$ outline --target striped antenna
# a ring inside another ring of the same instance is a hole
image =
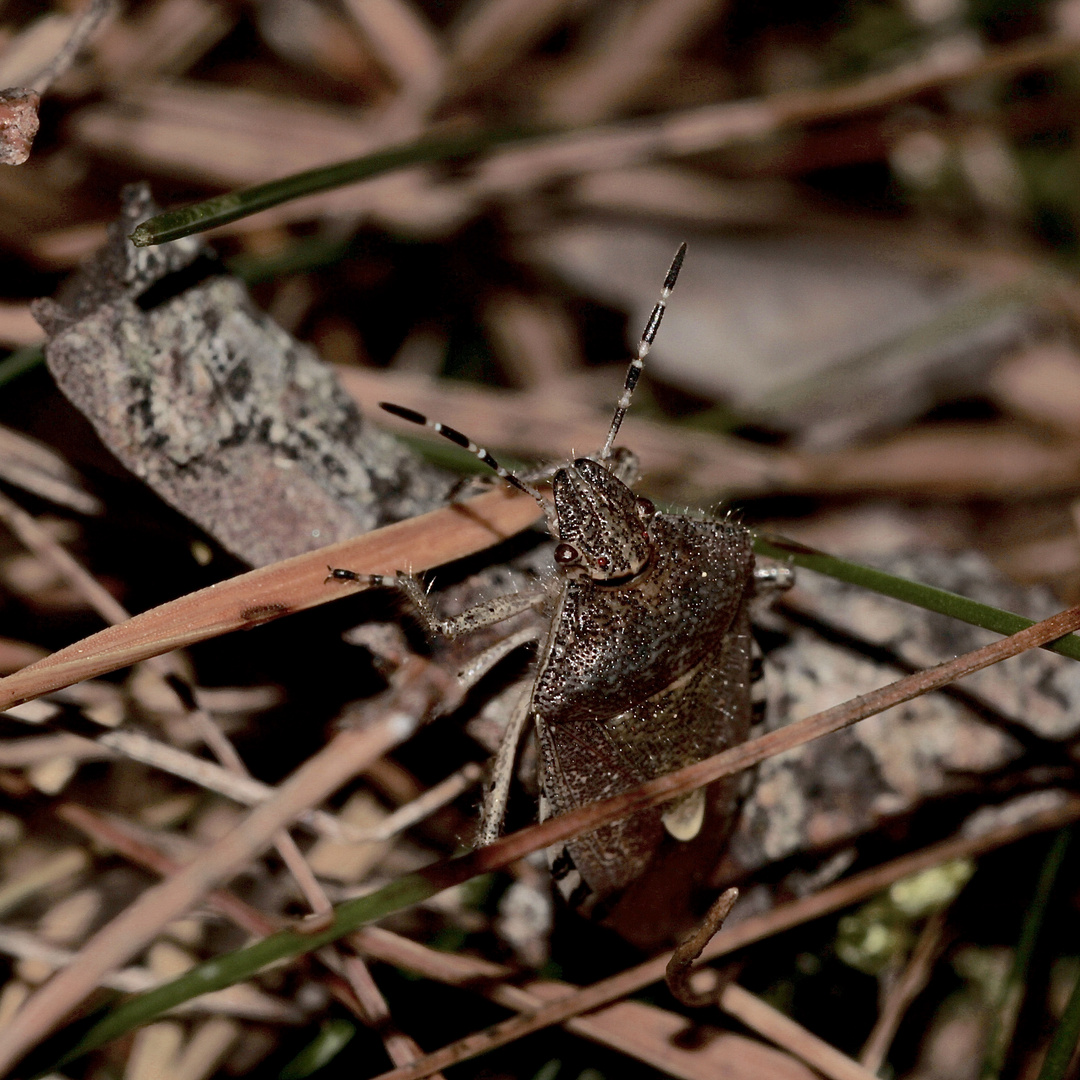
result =
[[[411,423],[431,429],[443,437],[471,453],[478,458],[501,478],[532,497],[541,506],[554,536],[558,535],[553,512],[547,501],[536,487],[522,480],[500,465],[492,455],[484,448],[479,446],[459,431],[438,421],[434,421],[422,414],[402,406],[386,402],[380,402],[379,406],[385,411]]]
[[[606,440],[599,456],[601,462],[608,460],[612,451],[613,444],[629,406],[636,386],[666,309],[666,305],[677,280],[687,248],[685,241],[679,246],[667,273],[662,288],[641,337],[636,356],[629,365],[622,393],[618,402]]]

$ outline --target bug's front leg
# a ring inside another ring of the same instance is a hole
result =
[[[547,596],[546,590],[542,588],[501,595],[482,602],[452,617],[444,618],[436,611],[423,587],[415,577],[405,574],[390,576],[360,574],[347,569],[330,568],[327,581],[353,582],[378,587],[393,587],[402,590],[412,602],[422,623],[428,631],[452,639],[460,635],[495,624],[542,604]]]

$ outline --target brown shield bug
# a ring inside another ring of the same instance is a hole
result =
[[[734,745],[746,738],[751,719],[749,602],[754,590],[754,560],[749,533],[732,519],[715,521],[659,512],[630,488],[637,471],[632,453],[612,448],[684,258],[685,244],[675,256],[628,372],[605,443],[599,453],[550,469],[553,508],[538,489],[539,476],[515,477],[460,432],[402,407],[383,404],[384,410],[436,431],[480,458],[502,478],[532,495],[542,505],[554,541],[554,576],[541,588],[492,598],[452,619],[439,618],[419,583],[412,577],[380,578],[332,569],[331,579],[398,586],[409,595],[429,629],[451,637],[536,607],[546,616],[546,630],[539,634],[539,649],[531,692],[523,696],[499,748],[480,826],[479,843],[489,843],[498,835],[521,731],[532,718],[540,746],[541,819],[619,792]],[[696,853],[688,876],[703,885],[725,839],[735,794],[730,784],[721,783],[578,838],[549,853],[553,874],[572,905],[608,911],[621,894],[634,895],[645,872],[661,881],[647,907],[666,906],[673,860],[691,847]]]

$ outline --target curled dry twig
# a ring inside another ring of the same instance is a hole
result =
[[[38,109],[41,97],[56,80],[69,69],[79,52],[113,7],[113,0],[91,0],[75,20],[68,39],[52,59],[23,86],[0,89],[0,164],[21,165],[28,159],[33,140],[39,128]]]
[[[693,930],[675,949],[667,966],[665,980],[670,991],[683,1004],[695,1008],[718,1004],[726,987],[726,980],[721,980],[706,990],[700,991],[692,987],[690,981],[693,971],[693,965],[709,942],[718,932],[737,901],[739,893],[737,888],[729,888],[717,898],[698,927]]]

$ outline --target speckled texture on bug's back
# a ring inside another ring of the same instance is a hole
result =
[[[653,521],[654,563],[624,588],[580,580],[568,582],[541,659],[532,700],[540,741],[547,813],[557,813],[611,795],[745,740],[750,721],[750,640],[747,601],[752,589],[753,556],[747,531],[736,524],[658,515]],[[591,891],[590,904],[614,893],[642,874],[664,838],[660,810],[652,810],[569,843],[568,852]]]

